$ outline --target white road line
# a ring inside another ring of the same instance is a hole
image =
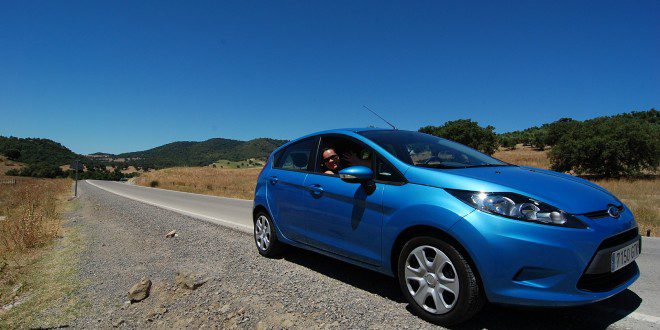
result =
[[[213,223],[222,225],[248,233],[252,233],[253,229],[252,227],[242,224],[223,219],[208,216],[164,205],[145,200],[119,192],[109,189],[102,187],[87,180],[84,181],[89,184],[98,188],[123,197],[133,200],[172,211],[189,216],[190,216]]]

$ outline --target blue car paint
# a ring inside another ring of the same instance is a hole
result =
[[[369,129],[339,129],[314,133],[289,142],[273,152],[257,183],[254,202],[255,209],[264,207],[273,218],[278,238],[284,243],[313,251],[385,274],[393,276],[392,253],[396,238],[407,229],[419,226],[433,227],[444,232],[460,243],[476,266],[488,300],[495,303],[540,306],[568,306],[586,304],[607,298],[625,289],[640,276],[635,264],[635,274],[625,282],[609,291],[593,292],[579,290],[576,285],[602,240],[637,226],[631,211],[626,207],[618,220],[610,218],[593,220],[579,214],[601,209],[608,204],[622,204],[617,198],[603,188],[579,178],[546,170],[522,166],[455,169],[446,170],[414,167],[401,161],[375,143],[357,133]],[[360,184],[343,182],[340,178],[317,174],[272,169],[273,156],[280,150],[302,139],[325,134],[341,134],[357,139],[370,147],[394,166],[403,174],[407,182],[401,185],[376,184],[376,191],[370,195],[359,197]],[[478,211],[457,199],[442,188],[479,191],[518,193],[552,205],[575,215],[589,227],[585,229],[569,228],[520,221]],[[274,173],[292,187],[282,195],[273,198],[268,179]],[[358,199],[363,198],[363,211],[359,226],[352,225],[350,221],[355,221],[350,199],[351,193]],[[322,202],[323,197],[315,198],[310,192],[309,186],[321,183],[326,196],[334,197]],[[282,204],[289,207],[289,219],[279,212]]]
[[[307,232],[308,241],[306,243],[327,251],[331,251],[359,261],[373,265],[380,265],[381,257],[381,242],[383,185],[376,185],[376,190],[367,195],[363,186],[359,184],[349,184],[336,177],[326,175],[309,173],[305,181],[305,186],[311,186],[318,185],[323,187],[324,191],[321,195],[305,194],[299,202],[307,206],[307,220],[308,228],[315,228]]]

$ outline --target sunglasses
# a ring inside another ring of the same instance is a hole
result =
[[[334,155],[327,157],[323,159],[324,162],[328,162],[330,160],[338,161],[339,160],[339,156],[337,155]]]

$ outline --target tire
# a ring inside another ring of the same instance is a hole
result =
[[[283,251],[285,245],[278,240],[275,227],[271,218],[266,212],[260,211],[256,213],[254,220],[254,230],[253,230],[255,242],[258,252],[263,256],[270,258],[279,256]]]
[[[485,302],[483,291],[473,269],[462,254],[455,248],[449,244],[435,237],[417,237],[408,241],[402,248],[398,258],[397,269],[397,276],[401,290],[414,313],[424,320],[439,325],[446,326],[455,325],[468,320],[480,311]],[[423,265],[419,262],[419,258],[425,258],[427,262]]]

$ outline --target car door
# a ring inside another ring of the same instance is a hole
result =
[[[317,167],[316,172],[308,174],[305,183],[307,190],[303,202],[307,207],[307,222],[306,239],[309,244],[320,249],[373,265],[380,265],[381,261],[382,192],[383,194],[383,185],[375,184],[348,183],[340,179],[337,174],[322,174],[323,168],[319,168],[319,157],[324,148],[319,148],[317,155]],[[347,143],[358,143],[366,150],[372,153],[371,149],[355,140],[351,141],[344,138],[323,136],[322,140],[334,139],[334,144]],[[373,167],[372,159],[366,165]]]
[[[279,152],[275,156],[273,167],[268,175],[268,204],[275,223],[285,237],[297,241],[304,242],[304,233],[306,229],[306,220],[308,216],[302,201],[307,194],[304,184],[305,179],[309,171],[314,168],[314,163],[318,138],[312,137],[294,143]]]

